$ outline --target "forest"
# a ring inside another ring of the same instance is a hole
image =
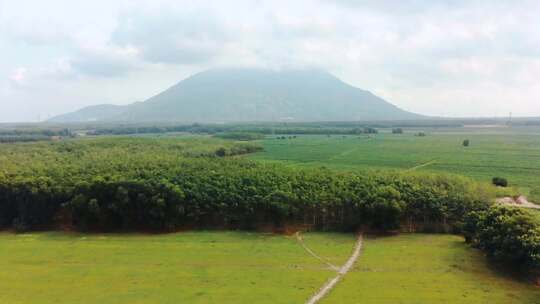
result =
[[[309,230],[353,231],[357,230],[439,232],[465,233],[472,243],[494,257],[517,264],[536,267],[540,266],[540,226],[537,220],[519,211],[492,209],[491,203],[496,194],[493,186],[455,175],[372,171],[358,172],[335,171],[327,168],[294,168],[276,164],[266,164],[232,156],[261,151],[257,143],[231,141],[207,137],[110,137],[51,142],[0,144],[0,226],[20,231],[67,228],[85,231],[173,231],[185,228],[217,228],[254,230],[268,225],[277,230],[287,225],[299,225]],[[494,221],[492,212],[505,212],[506,221]],[[495,233],[500,240],[496,243],[485,243],[488,231],[491,239]]]

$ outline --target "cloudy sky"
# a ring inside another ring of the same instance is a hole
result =
[[[517,1],[403,0],[399,1],[327,0],[263,1],[95,0],[89,1],[54,0],[0,0],[0,122],[17,121],[36,121],[88,105],[106,103],[123,104],[146,99],[190,75],[209,68],[227,66],[251,66],[281,69],[310,67],[325,69],[352,85],[368,90],[407,110],[430,115],[457,116],[504,116],[511,112],[518,116],[540,116],[540,1]]]

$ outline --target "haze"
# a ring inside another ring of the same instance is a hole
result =
[[[275,69],[310,67],[326,70],[352,85],[367,89],[406,110],[427,115],[448,116],[506,116],[510,111],[516,116],[540,116],[540,2],[534,1],[231,1],[224,2],[194,1],[95,1],[0,1],[0,122],[37,121],[89,105],[106,103],[123,104],[146,99],[194,73],[217,67],[261,67]]]

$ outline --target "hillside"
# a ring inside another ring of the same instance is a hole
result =
[[[93,107],[83,109],[76,112],[56,117],[50,121],[124,121],[139,122],[144,121],[215,122],[289,121],[345,121],[368,120],[397,120],[418,119],[422,116],[405,111],[370,93],[347,84],[327,72],[308,70],[275,71],[255,69],[220,69],[199,73],[182,81],[163,92],[145,101],[121,107],[101,106],[98,111]]]

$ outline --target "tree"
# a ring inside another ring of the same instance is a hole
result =
[[[226,156],[227,152],[225,148],[222,147],[218,149],[215,152],[216,156],[221,157],[222,157]]]
[[[463,141],[463,146],[465,147],[469,147],[470,143],[470,141],[471,140],[467,139]]]
[[[392,130],[392,134],[403,134],[404,132],[402,128],[395,128]]]
[[[496,186],[502,187],[506,187],[508,186],[508,182],[506,178],[496,177],[495,176],[492,180],[492,183]]]

